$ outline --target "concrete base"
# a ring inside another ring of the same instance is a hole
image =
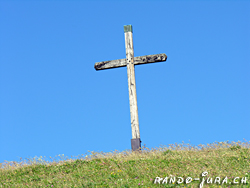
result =
[[[131,139],[131,143],[132,151],[142,150],[141,149],[141,142],[140,138],[135,138],[137,139]]]

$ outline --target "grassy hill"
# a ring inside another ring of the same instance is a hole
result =
[[[65,158],[65,160],[48,162],[41,158],[36,158],[19,162],[7,162],[0,164],[0,187],[81,187],[122,187],[126,188],[131,187],[199,187],[203,179],[205,179],[204,187],[250,187],[250,151],[249,142],[216,142],[211,144],[194,146],[185,143],[159,147],[154,149],[142,148],[141,152],[134,152],[128,151],[120,152],[116,151],[111,153],[99,153],[91,152],[91,154],[74,160]],[[240,183],[234,185],[233,180]],[[212,179],[212,183],[206,183]],[[195,178],[200,178],[200,180],[195,180]],[[217,183],[213,183],[216,179]],[[225,183],[222,185],[223,179]]]

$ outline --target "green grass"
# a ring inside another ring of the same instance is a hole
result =
[[[185,183],[177,184],[178,177],[186,178],[188,177],[197,178],[201,178],[201,174],[207,170],[208,174],[205,178],[211,177],[214,183],[215,177],[220,177],[222,181],[226,176],[228,179],[228,183],[223,185],[215,184],[206,184],[202,187],[250,187],[250,177],[248,173],[250,173],[250,146],[249,142],[216,142],[211,144],[194,146],[185,143],[159,147],[154,149],[142,148],[141,152],[131,152],[131,151],[103,153],[90,152],[91,155],[79,157],[75,159],[64,158],[62,154],[62,160],[49,162],[41,157],[20,161],[22,162],[8,162],[0,163],[0,187],[93,187],[122,187],[124,188],[133,187],[198,187],[201,181],[193,181],[188,184]],[[169,179],[167,184],[154,184],[155,178],[159,177],[163,178],[171,176],[177,178],[174,183],[169,184]],[[247,178],[247,183],[237,185],[229,184],[236,177]]]

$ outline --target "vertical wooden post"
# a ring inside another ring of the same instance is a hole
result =
[[[131,123],[132,133],[131,146],[133,151],[138,150],[140,150],[141,146],[140,134],[139,130],[138,111],[137,101],[136,88],[135,78],[134,63],[134,53],[133,46],[132,29],[132,25],[127,25],[125,26],[124,27],[125,38],[126,54],[127,72],[128,78],[128,85],[129,93],[130,109]]]

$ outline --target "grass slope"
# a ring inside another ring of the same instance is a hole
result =
[[[248,173],[250,173],[250,144],[247,142],[218,142],[210,144],[197,146],[193,147],[188,144],[178,144],[161,147],[154,149],[143,148],[141,152],[133,152],[129,151],[108,153],[99,153],[91,152],[90,156],[87,156],[73,160],[69,159],[60,161],[47,162],[41,158],[27,161],[15,162],[6,162],[0,165],[0,187],[94,187],[121,187],[125,188],[132,187],[199,187],[203,178],[206,180],[203,187],[250,187],[250,177]],[[238,182],[241,182],[242,178],[248,178],[246,183],[233,184],[235,177],[239,177]],[[220,183],[214,183],[216,177],[220,177]],[[186,183],[187,177],[191,177],[193,181]],[[202,177],[202,172],[208,172],[208,176]],[[160,183],[154,184],[159,178],[163,178]],[[228,178],[227,183],[221,184],[226,177]],[[185,182],[178,184],[177,181],[181,181],[181,176]],[[208,178],[213,182],[209,184],[206,182]],[[167,183],[162,184],[166,177]],[[200,180],[194,180],[194,178],[200,178]],[[169,182],[170,178],[175,181]]]

